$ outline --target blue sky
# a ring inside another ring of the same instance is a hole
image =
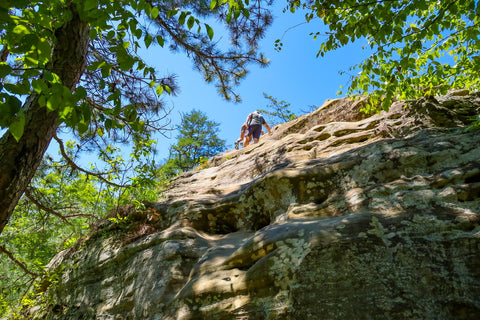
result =
[[[165,96],[164,100],[172,107],[171,119],[173,124],[180,124],[180,114],[196,109],[206,112],[209,119],[220,124],[219,136],[227,142],[230,149],[239,135],[241,125],[248,114],[258,108],[266,108],[269,101],[264,98],[263,92],[291,104],[293,113],[300,114],[311,105],[321,106],[326,99],[334,99],[341,85],[348,86],[348,75],[339,76],[339,71],[347,71],[349,67],[361,61],[368,54],[360,49],[365,43],[350,45],[337,51],[329,53],[324,57],[315,58],[322,40],[313,40],[309,34],[313,32],[326,32],[323,24],[317,19],[305,25],[303,14],[299,13],[282,12],[284,2],[277,2],[274,11],[274,21],[260,45],[260,49],[270,60],[270,65],[265,68],[250,66],[249,73],[236,89],[243,101],[236,103],[226,101],[218,94],[214,85],[205,83],[201,74],[193,69],[192,62],[182,53],[173,54],[167,48],[150,47],[143,57],[157,69],[161,75],[176,73],[181,92],[177,97]],[[158,161],[168,157],[168,147],[175,142],[176,132],[172,132],[172,139],[158,138]],[[274,41],[280,38],[284,41],[283,49],[277,53],[274,48]],[[219,38],[220,30],[216,29],[215,38]]]

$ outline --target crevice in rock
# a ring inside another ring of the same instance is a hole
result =
[[[478,169],[472,172],[471,175],[470,175],[465,178],[465,183],[468,184],[472,183],[476,183],[480,182],[480,167],[479,165]]]
[[[448,110],[434,99],[426,98],[405,109],[397,102],[389,111],[373,115],[368,119],[356,113],[363,103],[344,99],[327,102],[322,109],[278,127],[259,144],[215,156],[207,168],[180,175],[172,183],[161,202],[148,205],[159,217],[153,225],[158,231],[142,224],[130,234],[117,228],[102,228],[102,236],[91,240],[72,254],[58,255],[53,265],[78,265],[59,277],[58,285],[47,293],[52,295],[50,306],[70,306],[60,320],[81,318],[81,312],[74,310],[80,301],[88,301],[93,313],[87,313],[90,318],[181,319],[350,319],[376,317],[404,319],[425,315],[442,319],[467,319],[480,313],[479,294],[480,165],[478,158],[479,132],[465,133],[458,119],[470,113],[452,106]],[[461,108],[480,109],[462,102]]]

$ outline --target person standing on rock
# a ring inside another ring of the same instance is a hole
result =
[[[271,133],[271,130],[269,126],[266,122],[262,115],[256,110],[250,114],[247,118],[247,128],[245,140],[243,146],[244,148],[248,146],[251,140],[253,139],[253,144],[258,143],[260,136],[262,133],[262,125],[265,126],[269,133]]]
[[[245,139],[245,135],[247,131],[248,126],[247,122],[246,122],[244,122],[241,127],[241,129],[240,138],[236,140],[235,145],[235,149],[239,150],[239,143],[241,143],[242,141],[242,147],[243,145],[243,140]],[[249,118],[247,116],[247,121],[248,121]],[[250,118],[250,115],[249,116]]]

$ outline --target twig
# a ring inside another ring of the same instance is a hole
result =
[[[33,272],[28,269],[26,265],[15,258],[12,253],[7,250],[6,250],[4,246],[0,245],[0,253],[4,253],[8,256],[10,260],[16,264],[26,273],[32,276],[36,277],[40,276],[38,274]]]
[[[63,142],[55,133],[53,137],[59,144],[60,151],[62,155],[69,165],[75,169],[80,171],[88,175],[94,176],[108,184],[119,188],[123,188],[127,186],[125,185],[120,185],[108,180],[104,178],[102,173],[99,173],[88,171],[78,166],[67,154],[64,147]]]
[[[60,218],[61,219],[66,223],[70,225],[73,225],[68,220],[66,217],[50,208],[47,207],[42,204],[33,197],[29,189],[26,189],[25,192],[25,196],[34,204],[40,209],[46,212],[54,215]]]

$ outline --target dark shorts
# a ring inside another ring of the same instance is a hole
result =
[[[260,138],[261,133],[262,129],[262,125],[250,125],[250,129],[248,131],[248,135],[251,136],[256,139]]]

